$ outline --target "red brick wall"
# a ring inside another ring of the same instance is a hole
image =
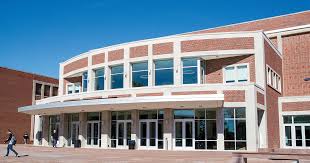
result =
[[[75,70],[83,68],[88,66],[88,58],[86,57],[87,58],[83,58],[76,61],[68,64],[64,66],[64,74],[68,73]]]
[[[310,77],[310,33],[303,33],[305,34],[293,35],[282,38],[283,46],[283,82],[284,80],[283,87],[283,96],[297,96],[310,95],[310,81],[304,81],[304,78]]]
[[[279,116],[278,103],[278,99],[281,95],[281,94],[269,86],[267,86],[266,90],[266,94],[267,120],[267,125],[268,143],[268,148],[279,148],[280,146],[279,124]],[[277,55],[273,48],[270,46],[268,42],[264,41],[264,45],[265,55],[266,64],[268,65],[274,70],[282,77],[282,61],[281,57]]]
[[[278,47],[277,42],[277,38],[276,37],[274,38],[270,38],[271,42],[276,46],[274,47]]]
[[[0,117],[0,144],[7,138],[7,129],[11,129],[15,135],[17,139],[17,143],[22,143],[23,139],[22,136],[26,130],[30,136],[31,130],[31,116],[27,114],[22,113],[18,113],[18,108],[23,106],[32,105],[33,85],[33,80],[37,80],[54,84],[58,84],[58,80],[44,76],[27,73],[0,67],[0,111],[1,112]]]
[[[254,49],[254,39],[251,37],[246,37],[242,38],[230,38],[212,39],[192,40],[185,41],[181,41],[181,52],[185,52],[202,51],[224,50],[244,49]]]
[[[234,25],[224,26],[211,29],[207,29],[198,31],[191,32],[191,34],[204,33],[226,32],[239,31],[247,31],[266,30],[264,31],[292,27],[297,26],[310,24],[310,11],[306,11],[306,12],[284,16],[277,17],[249,22]]]
[[[104,63],[105,61],[105,53],[100,53],[102,54],[97,54],[92,56],[92,65],[101,64],[99,63]]]
[[[152,52],[153,50],[153,55],[169,54],[173,53],[173,42],[166,42],[168,43],[164,43],[154,44],[152,46],[153,48]]]
[[[111,61],[120,60],[124,58],[124,49],[120,49],[116,50],[110,51],[108,53],[108,61]]]
[[[223,91],[224,95],[224,101],[227,102],[245,102],[245,91],[243,90],[225,90]]]
[[[262,105],[266,105],[265,104],[264,94],[263,94],[259,92],[257,92],[257,103]]]
[[[309,111],[310,109],[310,101],[306,101],[304,102],[296,102],[282,103],[282,111]]]
[[[161,92],[157,93],[140,93],[136,94],[137,97],[148,96],[163,96],[163,93]]]
[[[133,58],[147,56],[148,54],[148,46],[146,45],[142,45],[144,46],[131,47],[130,50],[130,58]]]
[[[239,56],[235,57],[223,58],[218,59],[208,60],[206,64],[206,82],[209,83],[223,83],[223,70],[222,68],[229,65],[236,64],[245,63],[249,63],[250,69],[249,67],[250,75],[250,80],[251,82],[255,82],[255,56],[253,55],[247,55],[243,56]]]

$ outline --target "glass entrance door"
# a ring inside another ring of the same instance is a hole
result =
[[[140,120],[140,133],[139,148],[144,149],[157,149],[158,144],[157,143],[157,134],[158,130],[157,125],[157,120]]]
[[[119,120],[121,121],[117,121],[117,148],[127,148],[128,146],[128,141],[131,140],[131,120]]]
[[[95,146],[93,147],[99,146],[100,130],[100,122],[87,122],[87,145],[90,146]]]
[[[79,122],[72,122],[71,125],[71,146],[75,146],[74,145],[78,139],[79,133]]]
[[[175,149],[194,149],[194,121],[192,120],[175,120],[174,131],[175,129],[174,136],[175,134],[174,143]]]

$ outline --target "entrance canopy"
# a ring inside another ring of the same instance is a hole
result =
[[[73,101],[59,102],[27,106],[18,108],[18,111],[23,113],[35,115],[49,115],[65,113],[90,112],[97,112],[107,110],[113,111],[138,109],[141,110],[155,109],[172,108],[176,109],[203,108],[215,108],[223,106],[224,98],[224,94],[209,94],[205,95],[188,95],[166,96],[159,96],[137,97],[115,98],[85,100]]]

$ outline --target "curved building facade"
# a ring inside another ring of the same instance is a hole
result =
[[[60,64],[59,79],[59,95],[36,101],[36,105],[21,107],[19,111],[36,116],[35,140],[34,144],[47,146],[51,144],[51,131],[56,130],[59,136],[59,146],[74,146],[79,139],[82,147],[90,147],[107,149],[112,148],[122,149],[127,148],[130,140],[135,140],[137,149],[180,150],[241,150],[256,151],[261,148],[280,148],[281,117],[278,110],[279,104],[269,100],[276,100],[283,95],[283,57],[282,50],[271,38],[273,32],[254,30],[238,32],[240,31],[211,33],[203,32],[183,34],[121,44],[92,50],[74,57]],[[275,124],[270,122],[269,115],[274,116],[279,122]],[[279,135],[271,139],[268,135],[272,133]],[[269,110],[269,106],[274,107],[277,111]],[[271,132],[271,125],[277,126]]]

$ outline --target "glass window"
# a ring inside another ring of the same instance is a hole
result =
[[[294,123],[310,123],[310,115],[296,115],[298,116],[294,116]]]
[[[139,87],[148,86],[148,62],[141,62],[139,63],[133,63],[132,66],[132,87]]]
[[[100,120],[100,112],[88,112],[87,115],[87,121],[93,121]]]
[[[68,85],[67,88],[67,94],[72,94],[74,89],[74,85]]]
[[[198,69],[197,62],[197,58],[185,58],[187,59],[182,59],[182,63],[183,67],[182,69],[183,75],[183,84],[197,84],[198,82],[198,75],[197,73]]]
[[[58,94],[58,87],[53,87],[52,97],[53,96],[57,96]]]
[[[94,81],[95,85],[95,90],[104,90],[104,72],[105,74],[104,70],[105,71],[103,67],[102,69],[98,69],[93,72],[95,72],[95,76],[94,80],[95,82]]]
[[[74,93],[79,93],[81,89],[80,87],[80,83],[75,83],[74,86]]]
[[[123,88],[123,65],[117,65],[119,66],[115,66],[111,67],[111,89]]]
[[[248,66],[246,65],[240,65],[236,66],[232,65],[234,66],[229,66],[225,68],[225,83],[241,82],[245,82],[248,81]]]
[[[155,84],[156,86],[161,85],[172,85],[174,82],[173,60],[171,59],[167,60],[159,60],[154,62],[155,64]]]
[[[292,146],[292,140],[291,131],[291,127],[289,126],[285,126],[285,142],[286,146]]]
[[[288,124],[292,123],[292,116],[283,116],[283,118],[284,124]]]
[[[174,110],[174,119],[194,119],[195,115],[194,110]]]
[[[246,150],[246,129],[245,108],[224,108],[224,146],[225,150]]]
[[[44,85],[44,98],[51,96],[50,95],[50,86],[48,85]]]
[[[82,80],[83,84],[82,82],[83,87],[82,91],[85,92],[87,91],[88,83],[88,72],[83,72],[82,76]]]
[[[42,84],[36,83],[35,88],[35,98],[36,100],[40,100],[41,98],[41,92]]]

